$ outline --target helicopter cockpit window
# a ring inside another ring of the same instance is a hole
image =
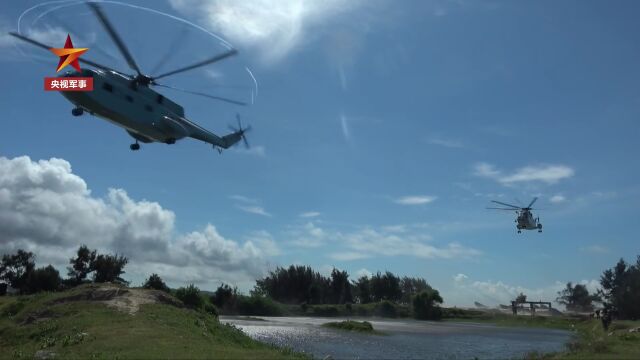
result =
[[[113,92],[113,88],[112,85],[106,82],[104,82],[102,88],[105,90],[109,92]]]

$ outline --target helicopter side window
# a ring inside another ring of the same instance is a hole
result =
[[[128,101],[132,103],[133,103],[134,100],[132,96],[128,95],[125,96],[125,97],[127,101]]]
[[[157,99],[156,97],[156,101],[158,104],[162,104],[164,99],[163,95],[158,94]]]
[[[150,111],[148,112],[152,112],[153,110],[153,108],[149,105],[145,105],[145,110]]]
[[[105,90],[109,92],[113,92],[113,86],[110,84],[106,82],[104,82],[102,88]]]

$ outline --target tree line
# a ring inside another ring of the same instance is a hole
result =
[[[349,281],[349,274],[345,271],[334,268],[328,277],[325,276],[314,270],[310,266],[292,265],[287,268],[279,267],[269,272],[267,276],[257,280],[252,293],[268,296],[279,302],[289,304],[335,304],[358,303],[364,304],[383,301],[385,300],[398,303],[409,304],[413,296],[423,291],[433,291],[432,287],[422,278],[406,277],[400,277],[388,271],[375,273],[370,276],[362,276],[354,282]]]
[[[4,284],[4,292],[7,284],[22,294],[30,294],[43,291],[56,291],[76,286],[89,281],[87,276],[91,275],[91,282],[111,282],[129,285],[121,276],[128,261],[126,257],[116,254],[100,254],[95,250],[91,250],[83,244],[77,251],[75,256],[69,260],[68,275],[67,279],[62,279],[58,270],[51,265],[35,268],[35,255],[31,252],[20,249],[14,254],[4,254],[0,263],[0,279]]]
[[[287,268],[279,266],[262,278],[258,279],[249,297],[238,295],[237,289],[223,283],[206,302],[222,308],[241,302],[245,308],[259,308],[266,312],[273,308],[272,300],[287,304],[311,305],[332,304],[362,304],[388,302],[412,305],[416,317],[433,318],[443,300],[438,291],[430,286],[425,279],[416,277],[400,277],[388,271],[380,272],[351,281],[348,272],[334,268],[329,276],[325,276],[308,266],[292,265]],[[128,258],[117,254],[101,254],[82,245],[70,260],[67,269],[67,278],[62,279],[58,271],[51,265],[35,268],[35,255],[31,252],[20,249],[14,254],[4,254],[0,263],[0,292],[8,285],[25,295],[42,291],[57,291],[87,282],[111,282],[129,285],[122,277]],[[628,264],[621,258],[615,266],[604,271],[600,279],[601,289],[595,294],[590,294],[585,285],[569,283],[558,294],[557,302],[563,304],[571,311],[592,311],[596,302],[602,303],[606,311],[621,319],[640,319],[640,255],[634,264]],[[201,299],[200,290],[191,285],[172,292],[182,299]],[[144,287],[171,292],[157,274],[152,274],[145,282]],[[526,295],[520,294],[516,302],[526,301]]]

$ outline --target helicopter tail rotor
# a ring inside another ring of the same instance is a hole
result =
[[[237,124],[238,122],[238,127],[236,128],[230,125],[229,124],[229,129],[233,131],[233,134],[240,137],[244,143],[245,146],[248,150],[250,147],[245,134],[251,130],[251,126],[249,126],[245,128],[242,127],[242,125],[239,114],[236,114]]]

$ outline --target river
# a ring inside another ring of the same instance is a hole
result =
[[[335,359],[517,359],[532,351],[545,352],[562,351],[572,336],[571,332],[549,329],[502,327],[487,324],[420,321],[408,319],[348,318],[352,320],[365,320],[371,322],[374,328],[385,333],[385,335],[364,334],[320,327],[326,322],[347,320],[344,318],[284,317],[260,317],[261,320],[251,320],[246,318],[221,316],[221,322],[235,325],[251,337],[257,340],[311,354],[316,358],[322,359],[329,355]]]

